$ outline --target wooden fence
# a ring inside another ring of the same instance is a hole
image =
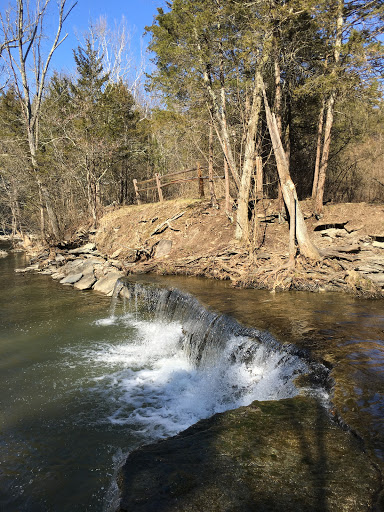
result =
[[[204,180],[210,180],[211,194],[214,190],[213,185],[213,179],[224,179],[226,176],[213,176],[213,172],[210,172],[208,176],[203,175],[203,171],[207,171],[208,167],[201,167],[198,163],[195,168],[180,171],[163,175],[156,173],[154,178],[141,181],[133,179],[133,183],[136,197],[137,204],[142,204],[142,197],[141,193],[147,192],[153,190],[157,190],[159,202],[163,202],[163,189],[171,185],[193,181],[197,181],[198,185],[198,193],[200,198],[204,197],[205,194],[204,189]],[[196,174],[193,176],[178,178],[178,176],[188,176],[191,172]],[[141,187],[145,184],[145,188]]]

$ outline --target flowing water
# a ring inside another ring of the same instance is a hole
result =
[[[309,348],[313,355],[336,364],[331,376],[337,378],[336,397],[345,409],[343,413],[356,424],[367,438],[378,458],[382,455],[381,432],[383,413],[382,353],[384,321],[380,303],[330,295],[288,294],[273,296],[265,292],[232,290],[224,284],[178,278],[143,278],[141,283],[124,282],[127,299],[114,301],[93,292],[79,292],[61,285],[45,276],[13,273],[14,267],[25,265],[23,254],[16,254],[0,260],[0,366],[0,511],[113,511],[116,505],[116,471],[128,452],[142,444],[177,433],[199,420],[215,413],[259,400],[270,400],[291,397],[300,392],[315,394],[327,406],[327,371],[322,364],[314,363],[311,354],[295,347]],[[294,379],[308,373],[304,390],[298,388]],[[182,291],[167,289],[175,286]]]

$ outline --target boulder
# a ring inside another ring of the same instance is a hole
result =
[[[94,284],[93,288],[94,290],[111,296],[113,292],[115,284],[118,278],[124,275],[122,272],[113,271],[108,273],[108,274],[101,278]]]

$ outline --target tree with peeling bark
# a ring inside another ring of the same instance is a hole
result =
[[[2,30],[5,37],[5,47],[3,55],[10,70],[20,103],[22,108],[25,130],[28,142],[30,162],[39,192],[41,234],[45,239],[48,234],[56,239],[60,238],[60,229],[50,192],[45,182],[44,170],[39,166],[40,138],[39,122],[40,121],[44,90],[46,83],[49,67],[54,53],[67,36],[62,34],[64,23],[75,5],[74,3],[68,8],[68,0],[60,0],[58,7],[57,26],[52,43],[45,57],[43,53],[43,41],[46,36],[44,29],[44,23],[48,15],[50,0],[38,1],[34,4],[25,0],[17,0],[16,4],[1,17]],[[44,220],[47,215],[49,223],[49,234]]]

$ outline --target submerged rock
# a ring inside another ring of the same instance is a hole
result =
[[[376,502],[381,489],[380,474],[363,451],[359,441],[349,432],[343,430],[330,420],[325,411],[314,398],[297,397],[280,401],[258,402],[202,420],[177,436],[141,448],[131,453],[121,471],[119,486],[122,494],[120,512],[134,511],[139,512],[198,512],[203,511],[216,512],[279,511],[306,512],[311,511],[354,512],[367,511],[382,506]]]
[[[6,251],[2,250],[0,250],[0,258],[4,258],[8,256],[8,253]]]

